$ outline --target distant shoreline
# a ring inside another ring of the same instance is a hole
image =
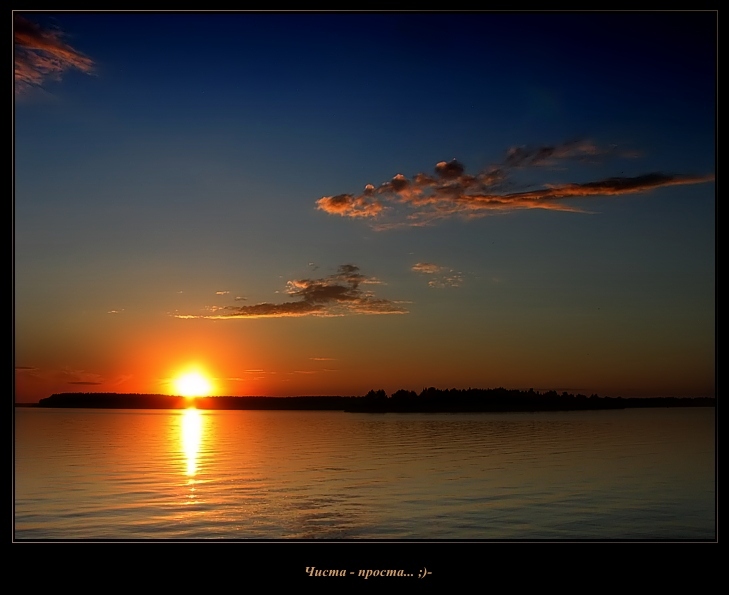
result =
[[[97,393],[58,393],[34,403],[16,403],[15,407],[134,409],[186,409],[192,407],[203,410],[332,410],[350,412],[392,413],[421,412],[520,412],[591,410],[668,407],[715,407],[716,398],[707,397],[650,397],[634,398],[608,397],[547,393],[501,389],[440,390],[431,388],[419,393],[399,391],[389,397],[382,391],[370,391],[367,396],[303,396],[293,397],[229,396],[188,398],[179,396],[151,394]]]

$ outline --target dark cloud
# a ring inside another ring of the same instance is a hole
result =
[[[458,215],[470,218],[523,209],[542,209],[562,211],[585,212],[583,208],[568,199],[636,194],[667,186],[702,183],[713,180],[714,175],[702,176],[677,175],[657,172],[631,177],[614,177],[583,183],[544,184],[536,190],[516,192],[510,176],[516,170],[526,168],[549,168],[571,161],[596,161],[610,156],[635,157],[636,154],[619,153],[614,145],[604,150],[587,141],[572,141],[560,145],[531,147],[515,147],[508,150],[502,162],[474,175],[466,174],[464,166],[456,160],[435,164],[435,175],[420,173],[409,179],[400,174],[377,187],[369,183],[361,195],[344,194],[333,197],[323,197],[317,201],[317,208],[328,213],[348,217],[372,217],[376,228],[383,229],[390,227],[427,225],[437,220]]]
[[[52,30],[44,29],[20,15],[14,15],[14,67],[15,89],[16,94],[21,93],[30,88],[40,86],[48,79],[60,79],[62,74],[68,70],[75,69],[85,73],[92,73],[94,62],[63,41],[61,32]]]
[[[465,169],[463,165],[454,159],[450,162],[439,162],[435,167],[436,172],[441,178],[448,179],[453,179],[457,178],[463,174]]]
[[[615,147],[610,147],[606,149],[601,149],[589,141],[569,141],[560,145],[531,147],[513,147],[508,149],[503,164],[507,167],[546,166],[555,165],[562,160],[577,160],[582,161],[595,160],[615,153]]]
[[[361,274],[359,267],[350,264],[340,265],[337,273],[323,278],[292,280],[287,283],[287,294],[296,300],[277,304],[265,303],[243,306],[211,307],[211,314],[199,315],[176,315],[177,318],[196,318],[219,319],[312,316],[339,316],[349,314],[397,314],[408,313],[399,302],[377,298],[369,292],[362,290],[360,285],[378,282]]]

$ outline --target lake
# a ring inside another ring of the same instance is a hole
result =
[[[375,414],[328,411],[214,411],[15,408],[15,540],[137,540],[141,539],[352,540],[714,540],[716,523],[715,491],[715,409],[703,407],[536,413],[433,414],[429,413]]]

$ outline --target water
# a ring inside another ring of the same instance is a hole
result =
[[[15,539],[191,539],[434,540],[715,539],[715,445],[713,408],[654,409],[586,412],[471,414],[356,414],[320,411],[193,411],[52,409],[15,409]]]

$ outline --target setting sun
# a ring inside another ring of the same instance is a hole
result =
[[[178,394],[187,397],[194,397],[211,395],[212,390],[212,386],[210,381],[199,372],[189,372],[177,378],[174,382],[175,389]]]

